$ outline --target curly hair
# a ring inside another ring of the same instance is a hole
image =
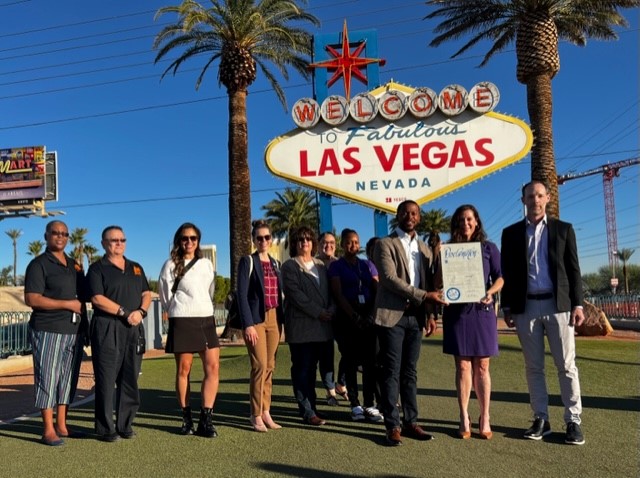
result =
[[[188,229],[193,229],[196,233],[198,240],[194,257],[200,258],[204,257],[200,248],[201,232],[198,227],[191,223],[183,223],[177,230],[174,235],[173,242],[173,246],[170,255],[175,267],[174,272],[175,278],[181,278],[184,274],[185,265],[184,262],[184,251],[182,247],[182,240],[183,232]]]
[[[487,236],[483,228],[483,225],[476,207],[470,204],[466,204],[458,207],[452,216],[451,221],[451,242],[454,243],[467,242],[466,238],[462,232],[461,227],[464,211],[471,210],[478,225],[472,235],[470,242],[479,242],[483,243],[487,240]]]

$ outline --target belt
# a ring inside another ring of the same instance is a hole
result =
[[[527,294],[527,299],[532,300],[543,300],[552,299],[553,297],[553,293],[551,292],[546,292],[548,293],[531,294]]]

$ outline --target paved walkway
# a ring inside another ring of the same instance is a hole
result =
[[[0,368],[0,425],[24,417],[39,414],[39,410],[33,406],[34,394],[34,386],[32,356],[13,359],[4,359],[10,361],[16,361],[15,365],[9,363],[3,368],[9,372],[4,372]],[[87,400],[92,400],[95,385],[91,357],[85,354],[82,362],[74,404],[81,403]],[[144,358],[155,357],[164,355],[164,350],[151,350],[146,353]]]

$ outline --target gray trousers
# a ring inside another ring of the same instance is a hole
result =
[[[546,333],[551,354],[556,367],[559,381],[561,398],[565,409],[564,414],[565,423],[574,422],[580,424],[582,408],[578,370],[575,364],[575,348],[574,327],[569,326],[570,312],[557,312],[554,298],[546,300],[527,300],[524,314],[513,314],[517,333],[523,351],[525,362],[526,375],[530,397],[530,403],[534,416],[549,421],[548,408],[548,395],[545,377],[545,350],[544,337]]]

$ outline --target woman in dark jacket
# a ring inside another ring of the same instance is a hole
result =
[[[270,411],[273,373],[275,368],[276,356],[281,334],[281,326],[283,317],[282,306],[283,299],[279,263],[268,254],[272,238],[270,228],[265,221],[254,221],[252,231],[252,236],[256,249],[252,255],[241,258],[238,267],[238,302],[244,338],[249,354],[251,365],[250,388],[251,416],[251,425],[256,432],[265,432],[269,429],[277,429],[282,428],[271,418]]]
[[[335,310],[330,295],[330,290],[326,267],[322,261],[314,257],[316,250],[316,235],[309,227],[301,227],[293,233],[290,239],[290,258],[282,265],[282,272],[285,300],[285,336],[291,352],[291,375],[294,392],[303,421],[316,427],[322,425],[326,422],[317,416],[315,384],[317,366],[322,357],[333,353],[333,342],[332,321]]]

